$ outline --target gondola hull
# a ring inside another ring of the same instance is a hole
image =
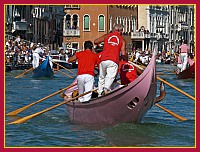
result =
[[[177,78],[180,79],[184,79],[195,78],[195,62],[194,64],[182,72],[181,71],[178,75],[177,73]]]
[[[53,70],[50,65],[49,61],[49,57],[47,57],[45,61],[43,63],[33,70],[33,76],[34,78],[45,77],[52,77],[54,74]]]
[[[140,122],[146,113],[153,105],[155,101],[156,97],[157,84],[156,83],[156,71],[155,52],[150,63],[141,75],[133,82],[128,85],[115,90],[109,94],[95,99],[90,100],[88,103],[72,102],[67,103],[67,106],[66,106],[69,118],[74,122],[83,124],[101,127],[116,125],[116,124],[124,122]]]

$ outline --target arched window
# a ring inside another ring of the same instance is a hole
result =
[[[72,27],[73,29],[77,29],[78,27],[78,15],[76,14],[74,14],[72,20]]]
[[[131,31],[131,24],[130,17],[128,17],[128,33],[132,32]]]
[[[121,20],[120,24],[122,24],[124,28],[123,27],[123,32],[127,32],[124,30],[126,30],[125,17],[122,17]]]
[[[112,31],[112,15],[110,15],[110,22],[109,27],[109,31]]]
[[[122,24],[122,18],[120,16],[118,19],[118,24]]]
[[[135,32],[136,32],[136,21],[135,17],[132,16],[132,31]]]
[[[90,16],[88,15],[84,15],[84,31],[89,31],[90,29]]]
[[[105,19],[104,15],[99,15],[98,20],[98,31],[105,31]]]
[[[119,20],[117,16],[116,18],[116,24],[120,23],[119,22]]]
[[[69,15],[66,15],[66,23],[65,26],[66,24],[66,29],[70,29],[71,27],[71,15],[67,14]]]

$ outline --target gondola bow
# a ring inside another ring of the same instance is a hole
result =
[[[149,109],[152,107],[155,101],[156,97],[157,84],[156,83],[156,64],[155,59],[156,53],[154,52],[151,60],[149,64],[141,75],[134,81],[127,85],[113,91],[109,94],[95,99],[89,100],[91,101],[86,103],[74,102],[69,102],[66,107],[70,120],[76,123],[79,123],[87,125],[107,126],[111,126],[115,125],[119,123],[128,122],[140,122]]]

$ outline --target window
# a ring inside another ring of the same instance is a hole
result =
[[[72,48],[78,49],[79,47],[79,43],[77,42],[72,42]],[[76,49],[76,51],[77,51],[77,50]],[[74,53],[75,53],[75,52],[74,51]]]
[[[105,21],[104,15],[99,15],[98,24],[98,31],[105,31],[105,25],[104,27]]]
[[[132,17],[132,31],[135,32],[136,30],[136,18],[134,17]]]
[[[116,17],[116,24],[120,23],[119,22],[118,17]]]
[[[84,15],[84,31],[89,31],[90,29],[90,16],[88,15]]]
[[[67,14],[69,15],[66,15],[66,23],[65,26],[66,24],[66,29],[70,29],[71,27],[71,15]]]
[[[118,24],[122,24],[122,20],[120,16],[118,19],[118,21],[119,19]]]
[[[128,17],[128,33],[132,32],[131,31],[131,24],[130,17]]]
[[[110,20],[109,31],[112,31],[112,15],[110,15]]]
[[[125,17],[122,17],[120,23],[121,24],[122,24],[124,28],[123,27],[123,32],[126,32],[126,26],[125,21]]]
[[[77,29],[78,27],[78,15],[74,14],[73,17],[72,22],[73,26],[72,24],[72,29]]]

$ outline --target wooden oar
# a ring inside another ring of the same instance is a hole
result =
[[[76,76],[76,74],[72,71],[57,63],[52,60],[51,60],[53,63],[59,66],[68,71],[72,73]]]
[[[63,74],[71,78],[73,78],[73,77],[69,75],[64,72],[62,72],[62,71],[58,69],[56,70]]]
[[[179,121],[183,121],[188,120],[186,118],[182,117],[175,113],[163,107],[157,103],[155,103],[155,107],[156,106],[160,108],[171,115],[178,119]]]
[[[165,75],[165,76],[167,75],[161,72],[156,72],[157,75]]]
[[[33,67],[29,69],[17,76],[14,78],[19,78],[30,71],[33,70]]]
[[[76,99],[87,94],[92,92],[93,91],[97,90],[97,88],[92,90],[79,95],[66,101],[64,101],[60,103],[48,108],[36,113],[30,115],[19,119],[9,123],[7,124],[20,124],[25,122],[28,121],[28,120],[33,118],[39,115],[51,110],[60,106]]]
[[[60,90],[49,95],[45,97],[30,104],[15,110],[7,114],[7,116],[12,116],[16,115],[21,112],[34,105],[40,102],[53,96],[59,93],[72,87],[76,85],[77,83],[74,84]]]
[[[195,100],[195,98],[182,90],[176,87],[170,83],[157,76],[157,79],[161,81],[174,89],[188,97],[192,99],[193,100]]]
[[[182,90],[176,87],[170,83],[157,76],[157,79],[161,81],[174,89],[188,97],[192,99],[193,100],[195,100],[195,98]],[[133,65],[141,69],[142,70],[144,70],[144,68],[143,68],[138,65],[131,62]]]

